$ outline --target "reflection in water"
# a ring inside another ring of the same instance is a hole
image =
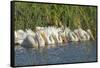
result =
[[[15,50],[15,64],[16,66],[31,65],[35,65],[50,64],[65,63],[81,62],[96,61],[96,41],[87,41],[83,42],[72,42],[65,44],[58,44],[58,46],[53,48],[54,47],[50,48],[46,48],[36,49],[30,48],[16,47]]]

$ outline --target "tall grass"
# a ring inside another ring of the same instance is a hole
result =
[[[94,36],[96,37],[96,16],[97,8],[92,6],[78,6],[72,5],[74,6],[70,5],[63,5],[51,4],[31,3],[19,2],[15,2],[15,10],[14,14],[15,26],[15,30],[20,29],[25,29],[29,28],[33,29],[37,26],[51,26],[62,27],[60,26],[68,27],[73,30],[74,29],[80,27],[84,29],[84,30],[88,29],[88,28],[92,30]]]

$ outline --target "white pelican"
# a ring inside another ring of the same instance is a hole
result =
[[[67,26],[64,30],[65,34],[67,40],[69,40],[69,36],[68,36],[70,31],[71,31]]]
[[[17,32],[15,30],[14,32],[15,44],[17,43]]]
[[[59,28],[58,31],[58,37],[60,37],[61,35],[62,43],[66,43],[67,42],[67,38],[65,34],[65,31],[61,28]]]
[[[87,32],[90,36],[91,39],[94,40],[94,37],[90,29],[88,29]]]
[[[35,35],[35,33],[30,29],[26,29],[26,32],[27,34],[32,36],[33,38]]]
[[[22,30],[18,30],[15,32],[16,36],[15,40],[16,40],[15,44],[18,44],[16,43],[21,44],[26,37],[26,33]]]
[[[84,30],[81,28],[75,30],[74,31],[77,35],[80,41],[85,41],[90,39],[90,35]]]
[[[55,29],[53,33],[52,34],[53,39],[54,37],[55,43],[62,43],[63,41],[62,42],[62,38],[59,34],[58,36],[58,31],[56,30]]]
[[[69,41],[78,41],[79,40],[77,36],[74,32],[71,31],[68,33]]]
[[[77,29],[75,29],[74,32],[77,36],[80,42],[81,38],[79,32],[79,30]]]
[[[67,37],[68,35],[68,34],[71,30],[69,28],[65,28],[65,33]]]
[[[46,32],[42,32],[41,34],[45,42],[45,46],[49,48],[50,47],[55,47],[55,42],[52,36],[52,35],[47,34]]]
[[[15,40],[17,40],[17,32],[15,30],[14,33]]]
[[[51,44],[55,44],[55,42],[51,34],[50,36],[49,33],[45,32],[42,32],[41,34],[45,41],[45,44],[48,44],[46,45]]]
[[[38,43],[36,39],[32,36],[31,35],[27,35],[27,36],[23,41],[21,45],[24,47],[33,48],[38,48]]]
[[[41,34],[41,31],[37,31],[35,37],[37,39],[39,47],[45,47],[45,42]]]

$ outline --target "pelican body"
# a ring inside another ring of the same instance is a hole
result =
[[[22,46],[24,47],[33,48],[42,48],[52,46],[54,47],[56,43],[57,44],[61,43],[61,44],[65,43],[69,41],[76,41],[74,42],[79,41],[86,41],[91,39],[94,40],[94,38],[91,30],[90,29],[86,29],[88,30],[86,31],[81,28],[75,29],[73,31],[67,27],[65,29],[61,28],[51,27],[36,27],[36,31],[35,32],[30,29],[26,29],[26,31],[21,30],[21,29],[14,32],[15,36],[15,44],[17,44],[17,43]]]

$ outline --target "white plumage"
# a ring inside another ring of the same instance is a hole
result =
[[[26,31],[20,30],[22,29],[15,31],[15,45],[17,43],[25,47],[31,47],[35,48],[42,47],[46,47],[46,45],[51,46],[50,44],[54,44],[63,43],[69,41],[83,41],[90,40],[90,38],[94,40],[93,34],[92,33],[90,29],[89,29],[86,31],[81,28],[75,29],[73,31],[71,30],[67,27],[65,29],[61,28],[51,27],[36,27],[36,31],[35,32],[30,29],[26,29]]]

